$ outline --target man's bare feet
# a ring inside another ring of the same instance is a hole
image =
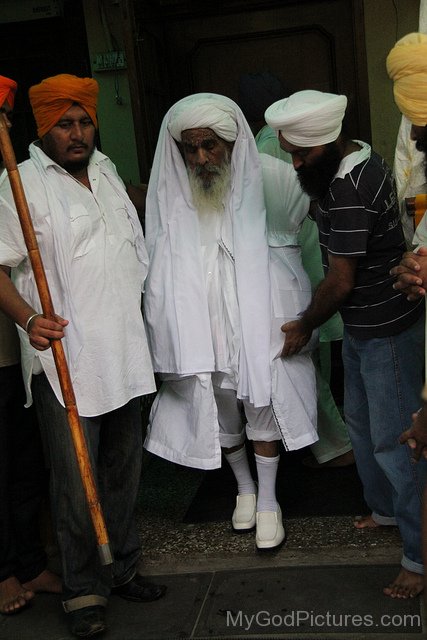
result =
[[[302,462],[304,466],[315,469],[332,468],[339,468],[349,466],[355,463],[355,460],[353,450],[351,450],[334,458],[323,463],[319,463],[313,455],[304,458]]]
[[[32,580],[27,582],[22,585],[24,588],[29,590],[35,593],[45,592],[50,593],[62,593],[62,586],[60,577],[49,570],[45,568],[37,577]]]
[[[12,576],[0,583],[0,614],[13,614],[23,609],[34,596],[34,592],[26,588],[18,581],[16,577]]]
[[[382,590],[384,594],[393,598],[399,598],[403,599],[414,598],[422,592],[424,588],[424,576],[407,570],[402,567],[396,579],[387,587]]]
[[[372,528],[376,528],[380,526],[381,526],[373,520],[371,513],[370,515],[364,516],[358,516],[354,519],[353,523],[355,527],[355,528],[359,529]]]

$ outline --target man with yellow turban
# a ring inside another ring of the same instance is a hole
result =
[[[345,378],[344,414],[366,500],[372,514],[354,522],[357,528],[397,524],[403,540],[403,556],[399,576],[383,590],[386,595],[403,598],[414,597],[423,589],[423,566],[421,550],[420,497],[426,470],[423,465],[414,470],[405,451],[397,442],[417,405],[422,382],[424,338],[422,302],[411,302],[394,291],[389,269],[401,259],[405,246],[391,173],[384,161],[365,142],[349,139],[341,130],[348,100],[343,96],[306,89],[274,104],[264,113],[267,123],[277,131],[282,149],[290,153],[302,187],[311,197],[316,217],[326,276],[316,290],[311,303],[298,320],[285,324],[282,328],[286,335],[284,355],[298,352],[309,340],[313,330],[339,310],[344,321],[343,358]]]
[[[393,89],[395,101],[399,109],[411,124],[410,136],[416,143],[416,148],[424,153],[427,159],[427,35],[423,33],[410,33],[399,40],[391,50],[387,58],[386,63],[388,73],[393,82]],[[425,296],[427,288],[427,220],[425,215],[417,226],[413,239],[413,245],[417,246],[416,253],[410,252],[406,253],[400,265],[392,269],[392,274],[399,277],[394,286],[396,290],[404,291],[410,299],[418,299]],[[423,393],[423,405],[421,409],[416,416],[413,429],[407,431],[401,441],[407,441],[414,450],[414,458],[419,459],[422,453],[427,458],[427,408],[424,404],[427,400],[427,387]],[[427,161],[424,167],[427,179]]]
[[[40,139],[29,146],[30,158],[19,166],[57,316],[55,320],[44,319],[7,177],[0,182],[0,264],[12,270],[11,280],[0,268],[0,306],[17,324],[21,340],[22,364],[27,392],[27,404],[34,402],[49,447],[51,480],[51,495],[59,548],[63,567],[63,603],[72,633],[79,637],[89,637],[105,630],[104,612],[110,592],[139,603],[154,600],[164,595],[165,587],[144,582],[136,571],[140,546],[133,518],[140,477],[142,450],[140,396],[155,391],[155,385],[141,311],[141,293],[147,269],[147,256],[141,227],[136,212],[111,161],[95,148],[96,114],[98,86],[95,80],[63,74],[45,80],[31,88],[29,94]],[[112,573],[100,567],[97,559],[96,542],[87,507],[50,344],[53,339],[62,339],[114,556]]]
[[[418,139],[418,135],[425,132],[421,131],[427,124],[427,35],[422,33],[412,33],[405,36],[398,41],[387,56],[386,64],[388,73],[393,82],[393,89],[395,101],[402,114],[406,116],[413,126],[413,139]]]
[[[396,144],[394,169],[398,191],[399,198],[401,202],[405,195],[412,196],[423,193],[426,180],[426,165],[424,161],[424,155],[427,148],[426,124],[427,120],[427,69],[426,65],[427,47],[427,34],[414,32],[407,35],[400,39],[391,50],[386,60],[386,65],[388,73],[393,82],[393,91],[396,104],[403,116]],[[404,212],[402,223],[406,226],[407,246],[411,247],[414,235],[413,224],[409,216]]]
[[[46,483],[42,448],[39,430],[32,411],[24,409],[25,397],[20,361],[19,341],[16,328],[10,319],[0,311],[0,614],[13,614],[25,607],[38,591],[61,592],[60,578],[46,569],[47,558],[40,539],[38,517]],[[13,109],[17,82],[0,75],[0,113],[5,117],[7,126],[11,126],[9,118]]]
[[[416,142],[416,148],[424,153],[427,160],[427,35],[423,33],[410,33],[399,40],[389,53],[386,61],[388,73],[394,84],[394,95],[396,104],[411,124],[411,139]],[[398,278],[394,286],[396,290],[405,292],[409,299],[416,300],[424,298],[427,291],[427,220],[425,215],[417,226],[413,241],[415,252],[407,252],[399,265],[390,272]],[[407,443],[411,449],[413,459],[418,461],[422,458],[427,458],[427,384],[425,384],[421,397],[421,408],[413,416],[412,426],[401,435],[402,444]],[[423,516],[425,529],[427,525],[427,494],[425,494]],[[427,546],[424,540],[424,559],[427,560]],[[425,174],[427,179],[427,161],[425,167]]]

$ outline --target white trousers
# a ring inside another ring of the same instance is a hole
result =
[[[235,390],[219,387],[214,385],[214,394],[218,412],[218,421],[220,429],[219,433],[220,445],[224,448],[229,448],[237,446],[243,443],[245,439],[245,431],[248,439],[252,440],[268,442],[282,439],[277,427],[271,407],[269,406],[255,408],[251,403],[246,400],[238,400]]]

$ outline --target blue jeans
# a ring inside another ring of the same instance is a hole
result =
[[[398,442],[399,435],[411,425],[411,414],[419,408],[423,377],[424,351],[424,316],[408,329],[395,336],[362,340],[354,338],[345,328],[343,343],[343,357],[345,381],[344,409],[346,422],[354,452],[359,475],[363,484],[365,500],[373,513],[374,520],[379,524],[397,524],[403,541],[402,567],[417,573],[423,573],[421,542],[421,498],[426,475],[426,459],[414,464],[411,460],[409,447]]]
[[[122,407],[104,415],[88,418],[81,418],[82,427],[85,434],[89,455],[108,532],[110,545],[114,560],[113,566],[102,566],[99,561],[96,540],[78,468],[65,410],[57,400],[45,375],[41,374],[33,377],[32,387],[34,400],[42,431],[45,435],[49,453],[52,507],[63,571],[63,602],[65,611],[69,611],[96,604],[105,606],[112,587],[128,582],[134,576],[140,553],[140,544],[134,521],[134,510],[139,488],[142,454],[142,434],[140,398],[135,398]]]

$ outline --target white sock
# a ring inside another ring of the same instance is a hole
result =
[[[259,512],[270,511],[276,511],[278,505],[276,497],[276,479],[280,455],[273,457],[267,457],[256,454],[255,455],[258,478],[258,487],[257,510]]]
[[[251,474],[248,462],[246,448],[244,445],[243,447],[232,453],[225,453],[224,455],[232,470],[236,479],[238,486],[238,495],[249,494],[256,494],[256,486]]]

